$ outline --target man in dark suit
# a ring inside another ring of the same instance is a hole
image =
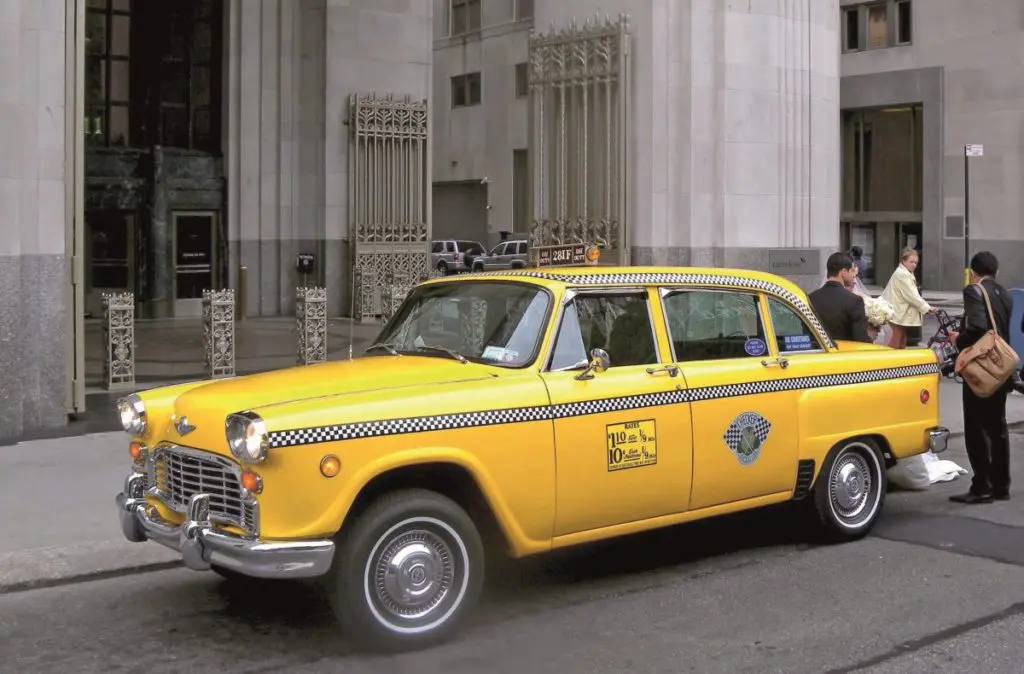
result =
[[[873,341],[869,334],[863,299],[848,289],[852,286],[857,273],[857,269],[852,259],[844,253],[839,252],[831,254],[826,263],[827,273],[827,282],[822,286],[808,295],[812,307],[826,331],[833,340],[842,340],[868,342]]]
[[[952,501],[969,504],[990,503],[993,499],[1008,500],[1010,482],[1009,459],[1009,441],[1006,414],[1007,395],[1013,387],[1013,376],[997,392],[987,398],[978,398],[965,383],[962,387],[965,444],[974,475],[970,489],[967,493],[950,497]],[[985,299],[977,284],[985,288],[990,300],[998,334],[1009,343],[1009,321],[1013,307],[1013,299],[1009,292],[995,280],[998,269],[998,260],[991,252],[983,251],[974,255],[970,264],[971,284],[963,288],[964,324],[960,333],[952,332],[950,338],[960,351],[977,342],[992,327]]]

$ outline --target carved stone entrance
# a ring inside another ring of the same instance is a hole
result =
[[[629,87],[629,20],[624,14],[616,19],[589,20],[579,27],[574,20],[567,28],[531,37],[529,45],[530,136],[529,143],[531,198],[531,247],[577,243],[595,243],[606,249],[601,259],[629,265],[630,238],[626,220],[627,172],[627,137],[631,125]]]
[[[353,317],[360,320],[379,316],[386,321],[410,288],[428,274],[429,260],[428,245],[430,234],[427,215],[429,180],[427,144],[427,101],[371,93],[351,95],[349,109],[350,142],[349,157],[349,214],[353,261]]]

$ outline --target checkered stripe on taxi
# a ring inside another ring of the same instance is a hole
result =
[[[586,274],[561,274],[552,272],[526,270],[479,272],[476,276],[516,275],[556,281],[578,286],[588,286],[612,284],[664,285],[669,284],[706,285],[723,285],[772,293],[789,301],[811,324],[820,338],[831,347],[835,346],[814,313],[800,297],[778,284],[763,280],[718,273],[686,273],[616,272],[603,273],[599,271]]]
[[[939,371],[937,363],[848,373],[705,387],[693,389],[676,389],[668,391],[557,404],[430,416],[411,417],[277,431],[269,432],[268,443],[273,448],[396,435],[560,419],[747,395],[754,395],[801,389],[832,387],[935,374]]]

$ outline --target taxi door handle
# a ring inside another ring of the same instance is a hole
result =
[[[762,366],[767,367],[771,367],[776,365],[785,370],[788,366],[788,360],[781,356],[774,359],[761,361]]]
[[[670,377],[676,377],[679,373],[679,367],[670,364],[665,366],[656,368],[650,367],[646,369],[647,374],[654,375],[663,372],[667,372]]]

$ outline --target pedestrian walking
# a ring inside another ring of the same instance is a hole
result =
[[[829,336],[834,340],[871,342],[863,299],[852,291],[857,275],[857,269],[849,255],[841,252],[831,254],[826,263],[827,278],[823,286],[815,290],[808,295],[811,305]]]
[[[1008,500],[1010,482],[1008,430],[1006,416],[1007,395],[1014,385],[1012,376],[995,393],[985,398],[980,397],[965,383],[962,387],[964,430],[966,447],[973,474],[972,483],[968,492],[950,497],[951,501],[968,504],[989,503],[994,499]],[[1013,308],[1013,299],[1009,292],[995,280],[998,269],[998,260],[994,254],[986,251],[975,254],[970,263],[970,284],[963,289],[964,317],[960,332],[951,332],[950,339],[961,352],[974,344],[993,328],[1003,340],[1009,341],[1009,321]]]
[[[889,346],[898,349],[906,348],[909,329],[922,327],[924,315],[936,312],[923,298],[919,293],[914,273],[919,261],[918,253],[914,249],[908,248],[901,255],[901,262],[891,276],[881,296],[893,307],[894,315],[890,323],[892,330]]]

